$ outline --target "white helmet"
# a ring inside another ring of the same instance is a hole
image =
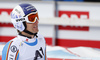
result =
[[[20,4],[15,7],[11,13],[11,21],[16,29],[20,31],[23,31],[33,34],[31,32],[27,31],[26,31],[26,27],[27,27],[25,23],[25,22],[29,23],[33,23],[37,20],[39,20],[38,15],[37,9],[33,6],[31,4],[23,3],[25,4]],[[31,14],[33,19],[29,19],[29,17]]]

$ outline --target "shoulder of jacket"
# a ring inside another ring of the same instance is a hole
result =
[[[12,45],[13,45],[19,48],[19,46],[22,41],[17,38],[19,37],[17,37],[11,40],[12,42],[11,46]]]
[[[43,35],[39,34],[37,34],[39,40],[41,40],[45,42],[45,39]]]
[[[19,53],[19,42],[17,40],[19,39],[15,38],[13,39],[8,42],[7,42],[2,51],[2,60],[6,60],[6,59],[7,58],[9,60],[11,59],[9,58],[13,58],[15,60],[16,59],[15,56],[18,57],[19,57],[19,54],[16,53]],[[6,58],[5,57],[6,55],[7,57]],[[9,53],[8,54],[8,52],[9,52]]]

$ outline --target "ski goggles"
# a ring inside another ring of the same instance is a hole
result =
[[[26,16],[26,18],[27,22],[30,23],[35,23],[37,19],[38,20],[39,20],[38,13],[34,13],[36,14],[32,13]]]

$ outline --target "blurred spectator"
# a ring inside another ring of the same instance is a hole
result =
[[[100,2],[100,0],[41,0],[44,1],[66,1],[77,2]]]
[[[41,0],[44,1],[56,1],[54,0]],[[60,0],[58,0],[58,1],[59,1]]]
[[[54,0],[57,1],[74,1],[72,2],[76,1],[79,2],[77,1],[83,2],[85,0]]]
[[[84,0],[84,2],[100,2],[100,0]]]

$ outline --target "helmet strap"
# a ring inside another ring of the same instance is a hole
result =
[[[33,33],[25,29],[26,30],[22,31],[30,35],[34,35],[34,36],[38,37],[37,34],[38,33]]]

